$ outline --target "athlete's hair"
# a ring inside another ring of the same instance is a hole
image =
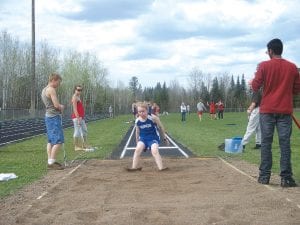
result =
[[[62,77],[57,73],[54,73],[50,74],[48,81],[50,82],[54,80],[55,81],[59,80],[62,81]]]
[[[141,107],[145,109],[148,109],[148,104],[145,102],[137,102],[136,105],[137,107]]]
[[[283,44],[281,40],[277,38],[273,39],[267,44],[268,51],[270,48],[274,53],[276,55],[281,55],[283,51]]]

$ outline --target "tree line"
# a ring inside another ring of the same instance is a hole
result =
[[[32,82],[31,71],[31,45],[20,41],[3,30],[0,35],[0,107],[3,109],[29,109],[31,101],[31,89],[35,84],[36,105],[36,110],[43,110],[44,107],[41,101],[40,94],[43,88],[47,85],[49,75],[54,72],[58,72],[62,76],[63,80],[62,84],[58,91],[59,98],[62,103],[66,105],[68,110],[71,111],[71,105],[70,100],[73,93],[73,87],[77,84],[82,84],[84,88],[83,95],[83,101],[88,114],[106,113],[110,105],[113,107],[115,114],[119,114],[130,113],[132,102],[136,100],[143,101],[152,101],[157,103],[160,107],[161,111],[178,112],[181,102],[188,103],[195,112],[197,102],[201,99],[205,103],[212,100],[216,102],[221,99],[225,103],[226,109],[231,108],[242,110],[247,107],[250,101],[251,93],[246,82],[243,74],[235,76],[227,73],[213,74],[203,72],[200,68],[192,68],[187,75],[187,86],[183,86],[175,79],[167,83],[157,83],[155,87],[143,87],[139,82],[138,77],[133,75],[128,84],[118,81],[116,86],[112,87],[109,80],[109,69],[105,68],[102,62],[94,53],[86,52],[82,53],[71,50],[63,52],[50,46],[45,42],[40,43],[36,48],[35,82]],[[295,103],[299,105],[299,100]]]
[[[163,111],[174,112],[179,111],[179,108],[182,102],[191,105],[192,111],[196,111],[196,105],[200,100],[205,104],[211,101],[217,102],[220,100],[224,102],[226,108],[241,111],[248,107],[251,100],[251,92],[247,86],[244,75],[238,76],[235,80],[233,75],[229,76],[227,73],[219,74],[214,77],[210,74],[206,74],[200,70],[194,68],[190,73],[188,77],[188,87],[181,86],[178,81],[175,80],[171,81],[168,87],[165,82],[163,84],[159,83],[154,87],[146,87],[142,89],[137,77],[132,77],[129,83],[129,88],[132,92],[133,100],[155,102],[160,106],[162,113]]]

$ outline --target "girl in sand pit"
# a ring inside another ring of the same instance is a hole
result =
[[[160,140],[158,128],[163,132],[161,132],[163,140],[168,143],[168,141],[166,137],[165,130],[162,124],[157,116],[148,114],[148,104],[140,102],[137,105],[138,116],[135,122],[136,128],[136,141],[137,145],[134,154],[133,158],[132,167],[127,169],[127,171],[140,171],[142,168],[138,166],[140,160],[140,156],[143,150],[150,149],[159,170],[160,171],[168,170],[168,168],[163,166],[162,159],[158,149]]]

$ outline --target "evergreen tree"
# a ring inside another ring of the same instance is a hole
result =
[[[219,87],[219,83],[217,78],[216,76],[213,80],[212,88],[210,93],[211,99],[212,100],[216,102],[221,98],[221,95]]]
[[[133,101],[137,100],[138,95],[140,88],[141,90],[141,85],[139,84],[138,79],[136,76],[133,76],[129,82],[129,90],[131,91],[132,95],[132,99]]]
[[[164,81],[161,93],[161,102],[160,104],[161,112],[165,111],[169,111],[169,100],[168,89],[165,82]]]

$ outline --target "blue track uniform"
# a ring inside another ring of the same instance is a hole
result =
[[[139,141],[143,142],[145,146],[145,149],[151,148],[151,145],[155,143],[159,144],[160,143],[160,139],[158,130],[157,125],[153,120],[152,116],[150,115],[148,115],[146,120],[144,121],[139,120],[139,118],[136,119],[135,123],[137,127],[139,127],[140,132],[139,137]]]

